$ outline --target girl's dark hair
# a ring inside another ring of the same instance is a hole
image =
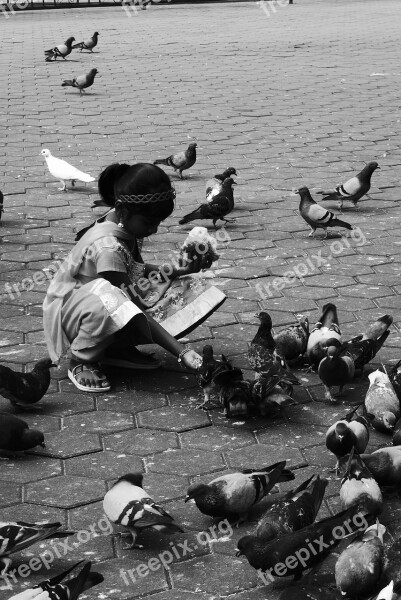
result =
[[[172,189],[170,178],[160,167],[149,163],[140,163],[133,165],[115,163],[104,169],[99,178],[98,183],[98,187],[99,193],[103,201],[109,206],[113,207],[119,196],[130,195],[143,195],[167,191]],[[154,217],[163,220],[167,218],[174,210],[174,203],[173,198],[158,202],[146,203],[130,203],[126,205],[130,212],[147,217]]]

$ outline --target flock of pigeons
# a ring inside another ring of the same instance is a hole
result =
[[[369,374],[370,386],[364,402],[327,429],[325,446],[335,455],[337,475],[345,467],[340,489],[341,513],[316,522],[328,482],[318,475],[313,475],[265,509],[252,534],[241,537],[237,545],[237,556],[244,555],[252,567],[279,577],[291,575],[298,581],[305,570],[316,568],[343,540],[333,533],[347,523],[350,535],[359,533],[341,553],[335,565],[335,579],[342,596],[352,599],[371,597],[380,600],[401,599],[401,538],[385,554],[383,542],[385,527],[377,520],[383,509],[382,487],[401,485],[401,361],[393,367]],[[255,379],[245,380],[242,370],[233,366],[225,356],[217,360],[210,345],[205,346],[198,380],[205,396],[200,408],[210,408],[211,396],[216,394],[227,418],[269,417],[293,402],[293,386],[302,384],[290,369],[307,358],[310,368],[316,370],[325,388],[327,401],[336,402],[331,388],[338,385],[340,394],[376,355],[390,334],[392,316],[384,315],[368,327],[367,331],[347,341],[342,340],[336,306],[330,302],[324,306],[319,320],[311,331],[307,317],[273,336],[271,316],[265,312],[259,313],[260,326],[249,347],[248,358]],[[261,469],[227,474],[208,482],[189,485],[185,501],[193,500],[203,514],[216,518],[227,518],[240,524],[247,520],[251,509],[271,492],[277,483],[295,480],[295,474],[282,461]],[[183,531],[182,527],[145,492],[141,473],[130,473],[120,478],[104,496],[104,512],[112,522],[126,528],[132,536],[131,548],[142,548],[136,538],[150,528],[168,534]],[[78,600],[80,594],[103,581],[103,575],[92,570],[91,561],[81,561],[62,573],[12,597],[7,600]],[[73,531],[62,530],[61,523],[36,524],[23,522],[0,523],[0,577],[6,577],[11,565],[11,556],[42,540],[75,535]],[[29,406],[40,401],[49,389],[51,359],[41,359],[30,373],[19,373],[0,365],[0,394],[17,406]],[[182,225],[195,220],[228,221],[227,217],[234,208],[235,169],[230,167],[206,183],[206,201],[179,221]],[[15,415],[2,414],[0,421],[0,449],[11,452],[22,451],[45,445],[43,432],[28,429],[27,423]],[[298,189],[300,197],[299,213],[311,228],[310,237],[320,228],[343,227],[351,231],[353,227],[313,200],[307,187]],[[372,161],[361,172],[331,192],[319,192],[325,200],[338,200],[341,213],[344,200],[349,200],[357,210],[359,200],[370,191],[372,173],[380,166]],[[92,182],[96,179],[42,149],[51,176],[60,180],[66,192],[68,182]],[[45,52],[47,62],[67,57],[74,49],[93,51],[100,35],[96,31],[90,39],[75,45],[73,37]],[[196,143],[191,143],[186,150],[153,163],[174,168],[179,177],[196,163]],[[323,593],[309,578],[306,584],[284,590],[280,599],[321,599]],[[371,427],[393,435],[393,445],[365,454]],[[76,87],[81,93],[93,84],[97,71],[93,69],[87,74],[63,81],[62,85]],[[356,517],[363,515],[367,528],[360,533]],[[288,566],[288,557],[299,557],[309,547],[308,555]],[[0,191],[0,219],[3,208],[3,196]],[[324,594],[330,600],[332,592],[325,589]],[[320,542],[313,550],[311,540]],[[70,575],[79,566],[79,574]]]

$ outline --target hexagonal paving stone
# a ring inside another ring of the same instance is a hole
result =
[[[45,437],[46,449],[39,448],[28,451],[32,453],[44,456],[50,456],[63,458],[67,458],[93,452],[102,451],[102,446],[98,436],[93,434],[88,434],[67,430],[47,433]]]
[[[142,411],[161,407],[167,405],[167,400],[165,394],[161,393],[156,393],[149,391],[131,391],[127,399],[127,392],[115,393],[109,393],[107,396],[97,399],[97,407],[99,411],[107,410],[111,411],[126,412],[133,414]]]
[[[67,475],[78,475],[100,479],[107,480],[115,479],[131,472],[143,472],[143,464],[140,458],[130,455],[129,456],[119,453],[106,451],[68,459],[65,462],[65,471]]]
[[[34,503],[62,508],[71,508],[97,501],[103,498],[106,491],[104,482],[96,479],[74,476],[58,476],[53,478],[41,480],[34,483],[30,483],[26,485],[26,501]]]
[[[143,486],[152,498],[153,498],[158,502],[168,501],[177,498],[184,498],[189,485],[189,481],[188,477],[183,477],[175,474],[172,479],[171,475],[162,473],[147,473],[144,478]]]
[[[62,428],[89,433],[108,433],[112,431],[117,431],[135,427],[133,417],[124,413],[118,413],[106,411],[97,411],[99,412],[82,413],[77,415],[69,416],[63,418]]]
[[[59,416],[65,416],[73,414],[85,413],[91,410],[95,411],[95,402],[94,398],[88,394],[84,394],[74,393],[70,394],[57,392],[58,393],[48,393],[41,402],[41,405],[46,413]]]
[[[130,454],[137,454],[141,456],[173,448],[178,448],[178,443],[177,434],[170,432],[163,432],[159,430],[138,429],[128,431],[104,437],[105,449],[120,452],[126,452]]]
[[[198,450],[184,449],[186,450],[173,450],[164,452],[146,460],[146,463],[150,471],[154,472],[175,474],[187,476],[195,475],[199,473],[210,473],[225,466],[222,458],[220,454]]]
[[[155,571],[145,570],[146,564],[141,560],[140,551],[133,550],[132,555],[129,559],[118,559],[96,564],[96,570],[102,573],[104,577],[104,581],[101,588],[102,596],[108,600],[128,600],[138,596],[142,596],[166,590],[168,586],[163,568],[159,568]],[[154,555],[157,556],[157,549]]]
[[[308,465],[298,449],[264,444],[258,444],[240,449],[226,452],[225,454],[231,468],[248,469],[263,468],[280,461],[287,460],[286,468],[297,468]]]
[[[176,407],[166,407],[142,412],[138,414],[138,424],[143,427],[151,427],[162,430],[179,432],[197,428],[210,426],[211,422],[205,411],[191,409],[187,409]]]
[[[62,472],[61,465],[61,461],[56,459],[51,459],[29,455],[22,455],[11,460],[2,461],[0,472],[0,480],[7,481],[12,481],[18,483],[23,483],[33,481],[37,481],[44,478],[58,475]]]
[[[257,438],[260,443],[276,445],[298,447],[302,446],[302,448],[311,445],[316,445],[325,441],[326,429],[323,427],[293,424],[284,423],[284,424],[277,424],[272,430],[272,427],[269,431],[257,432]]]
[[[0,486],[0,507],[4,507],[21,502],[22,498],[22,493],[21,486],[10,482],[5,485],[4,484]]]
[[[313,402],[301,406],[289,407],[286,411],[288,418],[291,423],[303,423],[307,425],[318,425],[326,428],[331,424],[344,417],[344,415],[351,411],[353,407],[349,403],[336,405],[328,405],[324,403],[317,402]]]
[[[23,521],[32,523],[55,522],[61,522],[65,528],[67,525],[67,511],[58,508],[36,504],[32,504],[25,502],[22,504],[14,505],[1,509],[1,519],[4,521]]]
[[[29,414],[26,409],[23,414],[19,413],[20,417],[21,418],[28,423],[30,429],[35,429],[41,431],[45,433],[53,431],[60,431],[60,418],[51,416],[44,414]],[[32,405],[31,409],[36,411],[42,404],[37,405]]]
[[[194,590],[208,592],[223,596],[236,593],[243,590],[257,586],[258,578],[255,570],[250,567],[247,562],[234,557],[218,556],[214,555],[194,559],[183,563],[173,564],[170,567],[172,578],[174,588],[179,588],[185,590]],[[221,577],[222,573],[229,573],[230,577]]]
[[[200,448],[206,450],[217,451],[238,448],[256,443],[253,434],[249,431],[243,430],[238,428],[235,432],[221,427],[214,427],[212,428],[204,428],[200,430],[189,431],[180,435],[182,446],[185,447]]]

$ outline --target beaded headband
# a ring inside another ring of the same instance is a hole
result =
[[[116,199],[116,203],[129,204],[145,204],[161,202],[168,200],[174,200],[176,196],[176,193],[174,189],[169,190],[164,192],[159,192],[151,194],[141,195],[121,195]]]

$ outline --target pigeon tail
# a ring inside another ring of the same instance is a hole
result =
[[[153,162],[154,165],[163,164],[161,165],[171,166],[170,157],[169,157],[165,159],[158,159]]]
[[[346,223],[346,222],[336,218],[335,218],[330,221],[330,226],[334,226],[343,227],[349,230],[353,230],[353,226],[348,223]]]
[[[74,87],[74,80],[64,80],[62,84],[61,83],[62,87],[68,86],[70,86]]]
[[[196,210],[184,216],[179,222],[180,225],[185,224],[192,221],[197,219],[198,217],[198,210]]]
[[[328,303],[323,306],[320,322],[323,327],[330,327],[331,324],[334,323],[337,325],[339,325],[336,306],[332,303]]]
[[[378,319],[375,323],[370,326],[364,336],[365,339],[379,340],[387,331],[393,322],[393,316],[386,314]]]

